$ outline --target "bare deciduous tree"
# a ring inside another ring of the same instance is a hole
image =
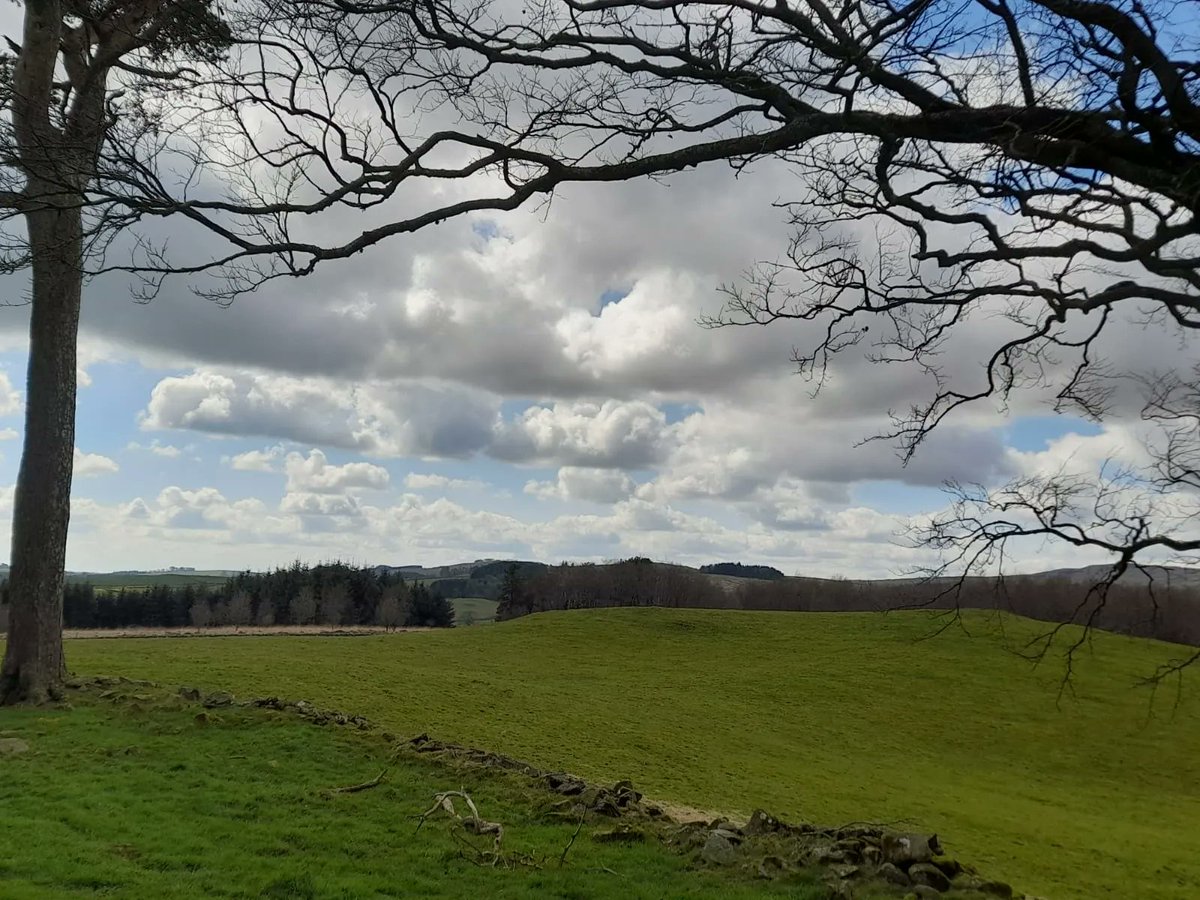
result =
[[[238,627],[249,626],[253,621],[253,607],[250,595],[244,591],[236,591],[228,602],[224,616],[226,624]]]
[[[293,624],[302,625],[312,624],[315,620],[317,615],[317,603],[314,589],[309,585],[302,586],[297,595],[291,602],[291,613],[294,620]]]
[[[394,630],[404,625],[407,620],[409,609],[408,593],[403,582],[385,586],[376,607],[375,618],[376,624],[390,630]]]
[[[570,181],[605,181],[671,172],[718,159],[741,168],[768,157],[793,165],[799,175],[797,196],[785,203],[795,229],[786,255],[754,266],[710,325],[805,323],[817,336],[794,355],[800,372],[820,384],[833,357],[853,347],[877,362],[914,364],[931,376],[932,394],[896,416],[890,433],[906,461],[950,414],[980,400],[1004,404],[1025,390],[1049,396],[1056,407],[1096,419],[1122,414],[1129,381],[1143,382],[1146,464],[1110,471],[1104,479],[1066,474],[1021,480],[998,491],[962,493],[954,510],[925,533],[925,543],[950,552],[938,575],[999,561],[1010,538],[1041,536],[1110,554],[1113,582],[1142,559],[1200,552],[1195,480],[1200,397],[1195,372],[1114,371],[1104,357],[1103,336],[1142,324],[1188,339],[1200,324],[1200,45],[1174,4],[1119,0],[983,0],[907,3],[894,0],[682,2],[659,0],[546,0],[520,6],[433,0],[401,5],[369,2],[305,4],[308,26],[341,37],[364,21],[403,29],[446,49],[439,68],[450,101],[502,143],[506,178],[529,196]],[[944,361],[951,340],[986,318],[988,342],[975,371],[955,372]],[[401,63],[383,39],[353,48],[384,69]],[[333,21],[337,10],[361,17],[352,25]]]
[[[199,599],[193,602],[189,610],[190,621],[192,626],[198,628],[204,628],[212,624],[213,616],[211,608],[207,600]]]
[[[198,289],[220,302],[275,277],[304,275],[325,261],[351,257],[382,240],[481,210],[511,210],[568,182],[611,182],[672,172],[719,160],[740,168],[767,157],[791,163],[805,178],[790,209],[796,226],[790,254],[755,269],[713,324],[810,321],[821,335],[795,356],[802,372],[819,379],[833,354],[868,345],[878,360],[914,362],[939,378],[933,396],[898,419],[893,435],[909,455],[954,409],[1048,383],[1060,402],[1102,417],[1109,394],[1098,382],[1097,341],[1106,330],[1139,313],[1186,333],[1200,326],[1200,114],[1195,29],[1171,29],[1173,8],[1125,0],[973,0],[969,3],[799,0],[539,0],[518,6],[485,0],[263,0],[220,19],[204,0],[129,0],[93,6],[31,0],[10,71],[3,207],[25,220],[28,234],[10,245],[7,262],[34,270],[26,440],[14,510],[11,631],[0,686],[0,700],[41,700],[56,694],[62,673],[61,596],[73,448],[75,340],[85,273],[126,271],[142,278],[147,299],[171,276],[218,272]],[[946,379],[938,354],[974,315],[1001,314],[978,386]],[[169,257],[164,244],[143,235],[129,263],[104,263],[101,253],[119,230],[169,216],[197,231],[196,259]],[[377,211],[362,230],[331,246],[312,239],[311,218],[336,210]],[[429,181],[454,183],[431,201],[411,189]],[[1193,532],[1171,538],[1184,551],[1200,548]],[[1163,530],[1150,522],[1131,547]]]

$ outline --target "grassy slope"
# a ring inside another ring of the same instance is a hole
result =
[[[514,780],[417,761],[395,764],[383,786],[354,795],[321,796],[324,788],[364,781],[379,772],[384,755],[365,739],[264,712],[221,710],[216,724],[198,725],[194,709],[102,707],[90,700],[71,711],[6,711],[0,725],[31,743],[28,754],[0,759],[0,896],[8,900],[52,900],[100,896],[130,900],[206,898],[273,898],[277,900],[348,900],[352,898],[590,898],[594,900],[773,897],[812,900],[818,893],[806,882],[763,887],[689,869],[688,861],[654,842],[631,847],[598,844],[580,835],[564,868],[555,863],[575,828],[571,823],[545,821],[536,811],[537,799]],[[416,835],[411,818],[429,807],[434,792],[466,786],[485,815],[505,823],[507,848],[552,859],[542,871],[479,867],[458,857],[444,820],[432,820]]]
[[[1200,861],[1195,852],[1200,809],[1200,705],[1194,675],[1173,712],[1161,696],[1151,717],[1150,695],[1132,685],[1177,648],[1100,634],[1077,667],[1074,695],[1055,708],[1062,667],[1048,663],[1038,670],[1003,650],[981,616],[970,616],[974,637],[952,631],[925,643],[930,621],[920,613],[883,616],[654,610],[606,610],[550,614],[479,629],[368,638],[255,638],[172,641],[80,641],[68,649],[74,669],[225,687],[240,693],[302,697],[371,716],[403,733],[429,732],[602,778],[629,777],[654,796],[709,809],[744,811],[760,805],[789,817],[824,821],[909,819],[938,829],[951,848],[989,873],[1056,900],[1141,897],[1150,900],[1191,900],[1200,895]],[[1008,618],[1010,639],[1035,626]]]
[[[67,580],[71,582],[90,583],[99,590],[112,591],[122,589],[139,589],[162,585],[180,588],[190,585],[198,586],[219,587],[227,582],[227,576],[186,573],[129,574],[113,573],[82,574],[69,574]]]
[[[484,598],[452,598],[450,601],[455,609],[456,625],[467,625],[467,617],[472,618],[470,624],[484,624],[494,621],[498,602]]]

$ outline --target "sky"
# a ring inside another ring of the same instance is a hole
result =
[[[992,484],[1073,459],[1102,460],[1129,441],[1120,421],[1101,426],[1053,413],[1034,396],[1008,410],[972,409],[948,422],[906,467],[888,442],[862,442],[887,427],[889,410],[903,408],[930,388],[924,373],[847,354],[817,397],[788,360],[811,333],[790,325],[711,330],[696,320],[721,308],[720,285],[734,283],[753,262],[779,254],[789,235],[774,201],[794,174],[770,165],[738,177],[718,166],[658,183],[568,188],[547,208],[463,219],[396,240],[304,279],[277,281],[225,308],[198,297],[179,281],[149,304],[135,302],[121,279],[97,278],[86,289],[82,327],[76,468],[68,566],[85,571],[176,566],[227,569],[339,558],[364,564],[432,565],[479,558],[599,560],[638,555],[695,565],[730,560],[773,565],[790,574],[884,578],[929,560],[902,538],[907,518],[944,507],[943,483],[952,479]],[[10,302],[0,316],[0,542],[5,542],[19,456],[27,316],[22,275],[6,279]],[[1026,569],[1094,562],[1051,545],[1023,560]],[[969,334],[961,350],[963,378],[979,374]]]
[[[794,372],[793,348],[812,346],[817,332],[797,323],[713,330],[700,325],[755,263],[781,257],[790,236],[781,202],[804,194],[800,173],[777,160],[738,170],[716,164],[651,182],[566,186],[550,202],[508,213],[479,213],[391,239],[351,259],[322,265],[308,278],[275,280],[225,307],[206,300],[185,280],[173,280],[151,303],[138,302],[123,276],[104,275],[86,285],[80,340],[78,428],[68,567],[82,571],[189,566],[204,569],[258,568],[336,558],[363,564],[432,565],[482,558],[601,560],[638,555],[690,564],[740,560],[813,576],[887,577],[933,561],[905,541],[906,523],[944,508],[948,480],[997,486],[1012,478],[1064,468],[1095,473],[1108,458],[1137,461],[1136,414],[1116,415],[1102,425],[1052,413],[1048,397],[1024,391],[1005,407],[979,404],[956,414],[903,466],[894,443],[866,440],[888,429],[889,415],[931,395],[932,378],[917,367],[870,362],[863,347],[838,356],[820,393]],[[6,546],[21,439],[27,324],[27,274],[0,277],[0,546]],[[939,362],[964,387],[977,386],[1001,322],[982,316],[959,331]],[[1118,372],[1191,352],[1169,336],[1117,329],[1096,348]],[[379,222],[377,213],[341,210],[312,227],[313,239],[341,240]],[[1057,545],[1029,546],[1014,568],[1032,570],[1102,561]],[[391,213],[405,214],[453,201],[454,185],[418,184]],[[154,223],[154,238],[202,257],[210,248],[173,219]],[[16,11],[0,19],[11,31]]]

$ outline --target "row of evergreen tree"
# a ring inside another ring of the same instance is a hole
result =
[[[376,625],[386,627],[451,627],[454,623],[454,609],[449,601],[420,582],[406,582],[398,575],[336,562],[311,566],[298,563],[266,573],[243,572],[216,586],[199,585],[104,588],[86,582],[66,584],[64,591],[64,625],[68,628],[182,627],[300,625],[320,624],[334,626]],[[0,587],[0,604],[7,604],[7,580]]]

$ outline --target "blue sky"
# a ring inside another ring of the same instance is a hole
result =
[[[750,264],[786,249],[788,232],[778,200],[782,174],[767,167],[734,180],[716,169],[680,174],[669,185],[582,186],[561,192],[550,209],[455,221],[405,237],[304,279],[275,282],[223,309],[198,298],[187,282],[172,282],[149,306],[132,302],[128,284],[109,276],[88,284],[82,321],[77,472],[68,565],[78,571],[187,565],[222,570],[337,557],[372,563],[445,563],[483,557],[594,560],[637,555],[694,564],[737,559],[810,575],[888,576],[930,561],[897,539],[909,518],[935,512],[947,503],[940,486],[951,479],[997,486],[1014,477],[1098,462],[1131,451],[1129,420],[1118,417],[1103,427],[1052,412],[1045,390],[1022,391],[1007,408],[979,404],[952,417],[905,468],[892,442],[863,440],[889,429],[889,414],[930,395],[932,381],[919,367],[873,363],[863,347],[840,355],[820,393],[796,374],[792,354],[817,334],[802,324],[712,330],[700,326]],[[19,430],[26,309],[0,307],[1,429]],[[992,340],[992,324],[983,317],[943,352],[944,373],[969,385],[980,376],[979,348]],[[7,524],[20,447],[15,439],[0,442],[0,520]],[[1031,567],[1095,562],[1054,547],[1029,557]],[[1104,349],[1117,367],[1148,352],[1123,340]],[[11,297],[25,290],[20,275],[2,279]]]
[[[498,459],[485,450],[459,458],[378,454],[263,435],[217,434],[187,427],[147,427],[147,411],[154,390],[163,380],[186,378],[192,369],[156,368],[126,359],[97,361],[88,366],[79,399],[77,445],[84,456],[75,485],[74,497],[99,510],[122,510],[138,500],[153,506],[163,492],[174,489],[193,494],[216,489],[225,504],[251,501],[276,512],[296,486],[289,486],[288,459],[311,459],[314,449],[320,453],[324,472],[363,464],[386,471],[387,486],[367,489],[346,488],[345,496],[376,509],[414,502],[424,508],[445,504],[435,515],[489,514],[507,520],[498,537],[466,533],[449,523],[445,545],[412,542],[375,533],[363,547],[338,537],[338,531],[356,532],[338,517],[307,517],[296,522],[296,541],[276,537],[256,548],[252,542],[231,551],[231,544],[245,540],[232,534],[229,541],[189,540],[188,531],[208,532],[203,516],[178,514],[145,543],[104,540],[103,511],[78,526],[80,551],[72,554],[71,566],[78,569],[155,568],[176,565],[217,568],[279,564],[293,557],[311,559],[340,555],[368,562],[431,564],[478,556],[539,556],[555,560],[544,533],[526,540],[519,524],[553,530],[556,521],[581,521],[589,525],[582,538],[557,545],[563,558],[603,558],[637,551],[637,538],[624,532],[638,517],[604,523],[614,506],[652,489],[663,473],[658,466],[592,470],[629,479],[613,496],[590,497],[571,483],[560,487],[557,466]],[[896,519],[938,508],[945,500],[938,485],[908,483],[898,467],[897,477],[855,480],[841,496],[828,498],[826,511],[860,509]],[[1041,452],[1067,436],[1098,436],[1098,426],[1073,417],[1038,415],[1017,418],[997,428],[1007,445],[1017,451]],[[707,523],[706,528],[733,532],[758,528],[753,503],[696,494],[678,497],[668,504],[673,513]],[[689,418],[704,419],[704,403],[672,401],[657,404],[664,429],[687,427]],[[747,556],[744,546],[726,549],[717,542],[681,548],[692,563]],[[520,420],[529,410],[554,408],[524,399],[507,399],[496,406],[497,422]],[[812,560],[765,555],[764,559],[796,572],[822,570],[826,548],[814,548]],[[13,483],[17,473],[19,439],[3,443],[0,483]],[[22,351],[0,354],[0,368],[18,389],[26,360]],[[233,460],[252,451],[273,457],[260,471],[237,468]],[[0,429],[21,430],[20,412],[0,418]]]

